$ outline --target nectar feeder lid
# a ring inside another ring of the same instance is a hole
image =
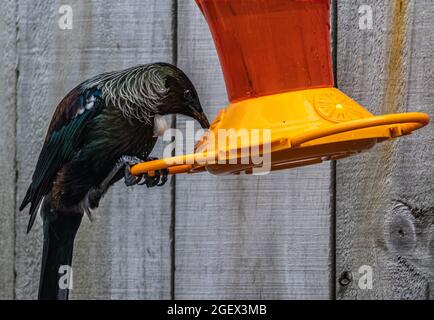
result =
[[[414,113],[374,116],[356,102],[334,87],[330,48],[330,9],[329,0],[196,0],[211,30],[223,71],[230,104],[220,112],[211,125],[210,129],[215,141],[207,135],[198,143],[195,154],[186,155],[139,164],[133,167],[131,172],[136,175],[167,168],[171,174],[206,171],[216,174],[252,173],[255,166],[252,162],[233,164],[218,160],[230,158],[230,154],[241,160],[242,147],[259,146],[260,154],[269,153],[271,158],[271,170],[279,170],[319,163],[325,160],[341,159],[371,148],[377,143],[409,134],[429,123],[429,116],[423,113]],[[219,147],[217,132],[221,129],[232,130],[252,129],[271,130],[270,139],[249,139],[251,145],[229,146]],[[270,145],[266,152],[264,145]]]

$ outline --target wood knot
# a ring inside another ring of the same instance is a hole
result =
[[[343,271],[345,272],[342,272],[338,280],[340,285],[344,287],[348,286],[352,281],[353,279],[352,273],[348,271]]]
[[[393,209],[390,216],[386,217],[385,226],[385,237],[388,248],[393,251],[401,255],[410,255],[413,251],[417,243],[415,223],[415,220],[412,214],[411,215],[410,209],[403,205],[399,205]]]

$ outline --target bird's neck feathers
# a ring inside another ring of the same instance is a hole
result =
[[[102,74],[91,79],[83,84],[84,89],[97,88],[102,91],[102,96],[107,105],[113,105],[121,111],[125,118],[130,120],[134,119],[144,123],[150,124],[154,115],[156,114],[159,108],[168,94],[169,90],[165,85],[165,81],[156,65],[142,65],[121,71]]]

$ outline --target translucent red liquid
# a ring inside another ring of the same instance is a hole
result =
[[[196,0],[202,11],[210,27],[217,49],[225,78],[229,98],[232,102],[254,97],[310,88],[333,87],[333,77],[331,61],[330,45],[329,0]]]

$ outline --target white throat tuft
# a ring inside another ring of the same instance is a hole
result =
[[[161,137],[164,135],[165,131],[169,129],[169,126],[164,116],[159,115],[155,115],[154,118],[154,137]]]

